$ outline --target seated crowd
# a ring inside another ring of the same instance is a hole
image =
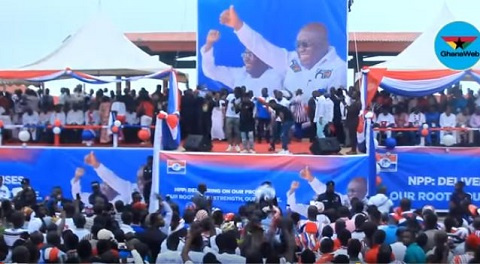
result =
[[[399,208],[392,208],[392,203],[385,194],[385,188],[380,186],[377,194],[368,198],[365,203],[356,197],[349,201],[350,207],[341,204],[332,187],[307,206],[305,219],[297,212],[278,207],[274,189],[267,183],[257,190],[255,202],[249,202],[239,207],[237,212],[222,212],[208,195],[207,185],[199,184],[197,192],[184,208],[180,208],[174,201],[157,196],[159,209],[151,214],[138,191],[133,193],[129,204],[119,201],[109,202],[101,192],[92,193],[87,204],[83,204],[79,197],[72,201],[63,197],[61,188],[55,187],[49,197],[39,204],[35,199],[35,193],[27,178],[22,181],[22,190],[11,200],[3,199],[0,212],[2,227],[0,242],[0,261],[19,263],[278,263],[480,263],[480,219],[477,208],[472,208],[470,195],[463,191],[464,183],[458,182],[451,196],[448,215],[441,222],[433,206],[412,209],[410,199],[401,199]]]
[[[341,146],[352,147],[351,153],[356,153],[357,149],[356,133],[361,106],[359,89],[351,87],[347,90],[342,87],[315,91],[310,95],[304,95],[300,88],[296,92],[263,89],[260,96],[255,96],[245,87],[236,87],[231,94],[225,89],[214,93],[198,87],[195,91],[188,89],[182,93],[181,102],[180,121],[182,139],[191,134],[200,134],[212,140],[227,140],[229,144],[227,151],[255,152],[254,141],[260,143],[264,140],[270,144],[270,151],[275,151],[275,144],[282,142],[281,153],[288,153],[288,142],[293,138],[300,140],[308,138],[312,141],[317,138],[336,137]],[[20,130],[29,130],[31,140],[46,143],[53,141],[52,132],[47,126],[59,120],[62,125],[103,125],[103,129],[93,129],[98,143],[109,143],[113,139],[109,128],[115,119],[122,119],[124,126],[120,133],[120,140],[126,143],[138,143],[137,131],[142,127],[154,125],[156,113],[167,110],[168,92],[159,85],[154,93],[150,95],[143,87],[137,95],[135,90],[128,89],[112,91],[106,89],[85,93],[81,86],[77,86],[71,95],[69,88],[63,88],[56,104],[48,89],[35,91],[29,88],[23,93],[19,89],[13,94],[6,92],[0,92],[0,117],[7,131],[2,135],[6,139],[16,138]],[[410,98],[392,95],[384,91],[376,93],[370,108],[375,112],[374,123],[375,127],[392,130],[384,130],[375,134],[381,145],[386,137],[395,137],[399,145],[419,145],[423,126],[427,124],[430,130],[425,142],[426,145],[441,145],[444,134],[452,134],[457,144],[465,146],[473,145],[480,146],[480,124],[480,99],[470,89],[465,97],[458,85],[443,93],[424,97]],[[63,129],[61,133],[62,143],[82,143],[82,129]],[[473,128],[468,130],[437,131],[433,128]],[[9,129],[9,125],[23,125],[23,128]],[[270,105],[271,100],[275,101],[275,106]]]

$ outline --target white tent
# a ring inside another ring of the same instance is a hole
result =
[[[74,34],[70,36],[53,52],[47,56],[35,62],[20,68],[20,70],[63,70],[67,68],[89,74],[99,76],[122,76],[143,75],[164,70],[168,70],[172,66],[160,62],[156,56],[151,56],[143,51],[126,38],[124,34],[115,28],[115,27],[103,14],[99,13]]]
[[[461,20],[454,16],[454,15],[445,3],[440,12],[429,28],[424,32],[410,45],[398,55],[383,63],[375,65],[364,71],[364,87],[367,91],[367,98],[363,98],[368,102],[371,101],[379,86],[386,90],[400,95],[411,96],[422,96],[434,93],[442,90],[463,79],[468,76],[473,78],[478,81],[480,76],[480,62],[475,65],[469,70],[459,71],[449,69],[439,61],[436,55],[434,45],[437,34],[444,26],[452,22]],[[474,24],[476,21],[465,21]]]

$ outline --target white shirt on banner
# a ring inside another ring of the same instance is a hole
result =
[[[0,188],[0,200],[10,199],[11,197],[11,193],[7,186],[3,185]]]
[[[291,91],[302,87],[304,94],[309,96],[313,90],[324,89],[328,90],[332,87],[346,87],[347,78],[346,74],[347,70],[347,64],[338,56],[334,47],[329,47],[327,54],[309,70],[300,64],[300,60],[296,51],[287,51],[286,49],[275,46],[260,35],[244,23],[242,27],[236,33],[241,43],[249,50],[253,52],[256,56],[274,69],[285,75],[283,87]]]
[[[205,47],[201,47],[202,63],[202,70],[206,77],[220,82],[232,88],[237,87],[244,86],[253,92],[254,96],[261,96],[261,89],[266,87],[270,90],[281,89],[283,80],[282,75],[278,72],[272,69],[268,69],[258,78],[254,78],[246,71],[245,67],[233,67],[219,66],[215,65],[215,61],[213,53],[213,47],[209,50],[205,52]]]
[[[84,112],[80,110],[74,111],[75,110],[71,110],[67,113],[66,120],[66,124],[69,125],[83,125],[85,121],[85,116]]]
[[[119,194],[110,202],[114,202],[120,200],[126,204],[131,202],[131,194],[136,191],[139,191],[136,183],[133,183],[118,176],[112,171],[106,167],[102,163],[98,168],[94,168],[94,170],[103,182],[108,185]],[[90,193],[82,193],[80,180],[75,181],[75,178],[73,178],[70,183],[71,183],[71,187],[72,197],[75,197],[78,192],[81,197],[82,203],[89,204],[88,198],[90,195]]]
[[[230,93],[226,98],[227,106],[226,113],[226,117],[240,118],[239,117],[239,113],[236,113],[234,104],[231,102],[235,102],[236,105],[240,104],[241,100],[241,98],[236,99],[233,93]]]
[[[416,114],[413,112],[409,115],[408,122],[413,124],[413,126],[418,127],[426,122],[425,116],[424,114],[420,112],[417,114]]]

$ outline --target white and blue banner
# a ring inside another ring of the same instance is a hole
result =
[[[331,87],[346,86],[347,56],[347,1],[313,0],[227,0],[198,0],[198,37],[197,41],[198,83],[214,91],[224,88],[232,89],[238,86],[246,86],[247,90],[252,90],[256,96],[264,86],[268,88],[270,92],[275,89],[287,89],[293,92],[301,87],[308,96],[313,89],[330,89]]]

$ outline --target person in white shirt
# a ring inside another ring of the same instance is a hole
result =
[[[395,121],[394,117],[390,112],[388,108],[384,106],[383,108],[382,106],[382,111],[377,117],[375,121],[374,127],[387,128],[396,126],[395,125]],[[392,132],[393,131],[389,130],[381,133],[385,133],[387,138],[391,137],[392,136]],[[378,138],[379,131],[374,131],[374,138]]]
[[[48,122],[52,125],[55,124],[55,120],[59,120],[61,125],[65,125],[66,117],[66,116],[63,110],[63,105],[56,105],[55,108],[55,112],[51,114],[50,122]]]
[[[74,125],[72,126],[83,125],[85,122],[85,114],[81,109],[81,108],[79,104],[73,104],[73,106],[71,110],[69,110],[66,116],[66,125]],[[82,129],[75,128],[75,129],[67,129],[68,139],[70,143],[77,143],[81,142],[81,135]]]
[[[207,35],[206,44],[201,48],[202,62],[202,70],[205,75],[206,76],[214,80],[219,81],[231,88],[235,87],[244,86],[253,92],[254,96],[260,96],[262,87],[267,87],[271,89],[278,89],[282,88],[283,78],[281,74],[271,68],[257,57],[253,53],[247,49],[242,55],[244,66],[242,67],[235,67],[219,66],[215,65],[214,50],[213,46],[220,39],[220,33],[216,30],[210,30]]]
[[[7,246],[12,247],[16,240],[20,239],[21,235],[25,233],[28,233],[28,230],[23,228],[25,221],[25,216],[23,212],[19,211],[15,211],[10,217],[10,222],[14,225],[12,226],[14,227],[5,229],[3,233],[3,238]]]
[[[419,129],[419,131],[417,132],[411,132],[409,133],[410,137],[410,144],[413,145],[417,145],[421,143],[420,137],[419,133],[422,126],[426,121],[425,115],[421,112],[420,111],[418,107],[414,107],[408,118],[408,122],[410,127],[414,127]],[[429,141],[430,137],[426,137],[425,141]]]
[[[390,210],[393,205],[393,203],[390,199],[386,194],[386,188],[383,186],[378,188],[377,194],[369,198],[368,203],[368,205],[375,205],[379,211],[383,214],[388,213],[386,214],[390,213]]]
[[[242,93],[242,89],[239,87],[235,87],[234,92],[230,94],[226,97],[226,119],[225,124],[226,136],[229,144],[226,151],[232,151],[234,148],[236,152],[240,152],[240,122],[239,113],[236,112],[236,107],[240,105],[241,101]]]
[[[115,100],[112,104],[110,113],[109,118],[109,122],[108,124],[110,128],[116,120],[124,120],[121,122],[125,122],[125,117],[127,112],[126,110],[126,106],[124,102],[120,100],[120,96],[116,96]],[[108,133],[112,135],[112,132],[109,128]],[[122,134],[120,129],[120,137],[122,137]]]
[[[31,134],[31,138],[34,142],[37,139],[36,126],[39,125],[39,117],[38,113],[34,111],[30,108],[28,108],[24,114],[22,116],[22,124],[27,127],[27,131]]]
[[[441,128],[452,128],[456,127],[457,122],[456,120],[456,116],[452,113],[450,105],[449,107],[448,105],[445,111],[445,112],[440,115],[439,124]],[[456,144],[457,135],[457,131],[449,131],[441,130],[439,134],[440,136],[440,144],[444,144],[443,139],[443,137],[447,134],[452,134],[454,138]]]
[[[7,200],[11,198],[11,193],[8,187],[3,184],[3,178],[4,177],[0,176],[0,201],[5,200]]]
[[[114,202],[118,200],[122,200],[126,204],[131,202],[131,193],[136,192],[143,193],[144,182],[143,177],[143,164],[137,171],[137,182],[133,183],[120,177],[114,172],[98,161],[92,150],[85,158],[85,163],[93,168],[96,173],[103,182],[104,183],[99,184],[103,194],[105,194],[110,202]],[[80,169],[76,169],[75,176],[71,181],[71,189],[72,195],[74,198],[78,192],[80,194],[82,202],[89,205],[88,198],[90,193],[81,192],[80,178],[84,175],[84,170]]]
[[[325,138],[324,127],[325,129],[326,121],[325,115],[326,109],[326,99],[324,95],[325,91],[326,90],[322,89],[320,90],[319,91],[319,97],[317,97],[316,104],[314,121],[316,124],[317,129],[316,130],[317,134],[317,138]]]
[[[296,41],[296,51],[287,51],[286,49],[275,46],[241,20],[233,7],[231,5],[229,9],[224,11],[220,16],[221,23],[234,29],[240,41],[246,48],[254,53],[259,58],[274,69],[285,75],[283,87],[292,92],[300,86],[308,96],[314,89],[326,89],[333,87],[346,86],[347,79],[346,75],[347,63],[337,55],[335,48],[329,45],[327,29],[324,24],[318,23],[310,23],[306,25],[299,31]]]
[[[330,129],[328,129],[328,127],[333,120],[334,114],[334,104],[330,97],[330,94],[327,93],[323,96],[325,96],[324,115],[324,120],[326,123],[328,134],[330,137]]]

